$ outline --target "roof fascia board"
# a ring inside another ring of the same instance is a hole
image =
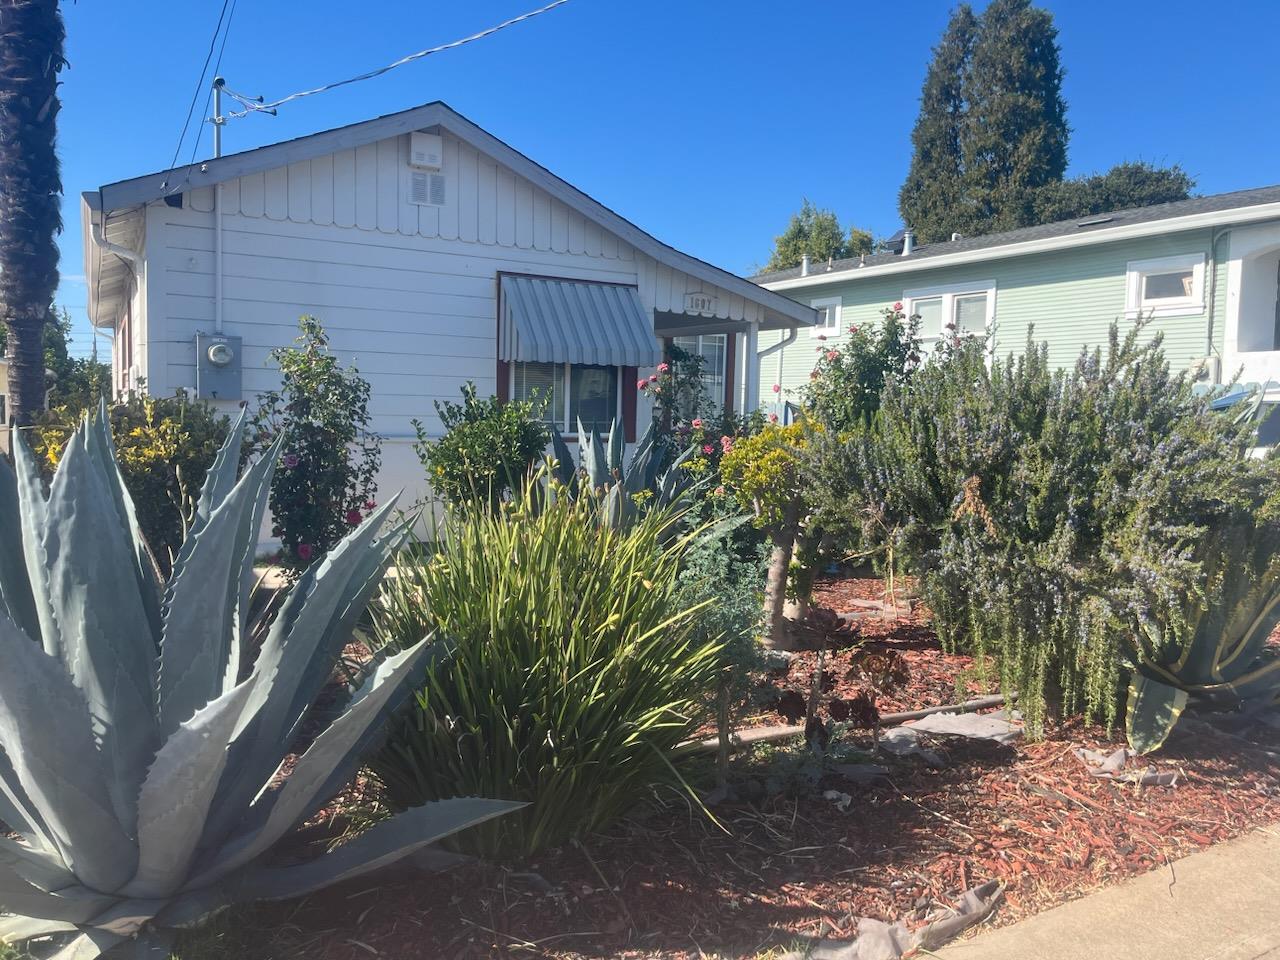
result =
[[[811,308],[666,245],[439,101],[406,111],[200,163],[183,176],[183,191],[202,187],[433,126],[443,127],[475,148],[491,156],[655,260],[759,304],[795,324],[816,324],[818,315]],[[103,186],[99,193],[99,208],[110,211],[149,202],[164,195],[160,185],[174,170]]]
[[[1244,224],[1280,218],[1280,202],[1250,207],[1236,208],[1120,226],[1086,234],[1051,237],[922,258],[913,260],[908,256],[900,263],[896,262],[764,282],[760,285],[771,290],[781,291],[859,279],[1009,258],[1201,228]]]
[[[767,288],[668,246],[475,124],[453,111],[448,111],[439,124],[482,152],[492,156],[553,196],[656,260],[727,291],[739,294],[776,312],[801,324],[817,323],[816,311],[789,298],[775,294]]]
[[[438,124],[447,107],[438,101],[409,110],[217,158],[213,158],[194,164],[183,178],[181,189],[186,191],[329,154]],[[137,205],[158,199],[165,194],[161,184],[175,175],[180,167],[104,186],[100,190],[101,208],[110,211]]]

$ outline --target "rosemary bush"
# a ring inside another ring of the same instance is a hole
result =
[[[1209,530],[1265,496],[1265,480],[1245,455],[1246,435],[1234,422],[1209,410],[1184,375],[1171,373],[1158,339],[1142,344],[1138,324],[1122,339],[1114,325],[1106,350],[1085,351],[1069,371],[1050,368],[1046,347],[1030,342],[1024,355],[988,366],[982,342],[960,343],[926,365],[908,382],[888,384],[873,428],[831,452],[824,472],[838,476],[841,463],[861,488],[848,497],[848,515],[921,577],[921,588],[943,642],[995,660],[1004,689],[1016,689],[1032,731],[1040,731],[1049,710],[1083,714],[1111,725],[1117,717],[1122,674],[1134,657],[1139,622],[1163,623],[1166,642],[1178,642],[1184,598],[1201,589],[1202,570],[1196,547]]]
[[[378,643],[401,650],[434,629],[455,642],[455,655],[430,666],[425,685],[372,764],[391,807],[402,808],[452,796],[485,795],[530,802],[506,824],[487,824],[460,837],[463,849],[488,855],[528,854],[596,829],[631,806],[653,785],[680,781],[670,758],[673,747],[690,734],[716,683],[722,640],[695,628],[703,608],[682,604],[681,565],[694,534],[669,538],[666,533],[682,519],[677,509],[652,508],[621,529],[599,521],[600,505],[591,490],[570,498],[559,481],[538,476],[526,491],[518,491],[495,512],[485,503],[451,504],[436,531],[435,552],[403,557],[373,610]]]

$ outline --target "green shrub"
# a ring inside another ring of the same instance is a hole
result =
[[[327,853],[300,861],[294,830],[313,817],[352,778],[386,718],[426,660],[445,652],[425,638],[363,671],[358,688],[326,691],[335,664],[404,530],[377,537],[391,506],[356,528],[288,592],[269,628],[258,633],[250,619],[253,555],[278,446],[238,476],[243,419],[238,420],[210,468],[172,577],[160,584],[140,542],[134,505],[117,471],[105,417],[97,417],[74,431],[45,498],[37,466],[21,439],[15,445],[15,470],[0,464],[0,647],[6,667],[0,676],[0,816],[9,834],[0,838],[0,944],[59,934],[71,941],[56,955],[92,960],[104,953],[167,957],[176,931],[239,901],[300,896],[391,862],[443,836],[512,809],[512,803],[472,798],[425,806],[384,821]],[[279,841],[290,842],[290,858],[270,855]],[[264,636],[251,667],[250,636]]]
[[[808,383],[801,392],[805,414],[835,436],[866,427],[879,406],[880,398],[887,383],[906,378],[920,361],[919,318],[905,316],[901,302],[881,310],[882,322],[875,325],[853,325],[839,343],[828,343],[823,335],[816,349],[818,357]]]
[[[315,317],[303,316],[299,322],[301,333],[295,347],[272,350],[271,357],[281,371],[282,389],[261,394],[254,422],[256,447],[263,451],[284,435],[280,462],[272,480],[270,505],[274,523],[273,534],[282,541],[281,563],[296,571],[306,567],[345,536],[376,508],[376,477],[381,461],[381,438],[369,429],[372,417],[368,410],[370,386],[354,366],[345,368],[331,352],[327,335]]]
[[[680,569],[690,538],[664,536],[681,517],[673,510],[651,510],[623,529],[598,522],[600,506],[588,491],[571,498],[554,479],[545,495],[538,475],[538,492],[518,493],[496,513],[482,503],[449,507],[437,531],[435,555],[405,556],[374,607],[375,634],[380,645],[397,650],[434,629],[455,641],[454,656],[430,666],[425,687],[371,765],[392,808],[401,808],[435,799],[476,794],[528,801],[530,806],[504,822],[494,822],[457,839],[467,850],[488,854],[528,854],[592,831],[636,803],[650,786],[677,780],[670,758],[672,748],[689,735],[717,677],[721,640],[695,632],[699,609],[680,605]]]
[[[1045,347],[1030,343],[1022,356],[989,366],[981,343],[962,344],[922,369],[908,383],[888,385],[873,429],[852,440],[842,453],[863,490],[851,498],[850,511],[862,513],[865,534],[891,544],[917,574],[943,643],[995,657],[1005,690],[1016,690],[1032,731],[1039,731],[1049,708],[1115,722],[1122,676],[1140,617],[1158,616],[1175,630],[1181,599],[1198,590],[1203,571],[1193,552],[1200,537],[1234,510],[1249,471],[1243,431],[1194,395],[1187,377],[1171,374],[1157,339],[1143,346],[1139,324],[1122,340],[1114,326],[1107,349],[1084,352],[1072,370],[1052,370]]]
[[[229,428],[229,420],[204,402],[190,401],[181,396],[166,398],[134,396],[109,406],[111,430],[119,467],[126,486],[137,507],[142,534],[163,571],[168,570],[184,539],[194,508],[194,498]],[[61,405],[40,416],[30,432],[31,444],[46,474],[53,471],[86,409]],[[95,398],[91,408],[96,410],[99,401]]]
[[[435,443],[427,438],[423,424],[417,420],[412,421],[418,436],[414,449],[427,474],[432,489],[451,503],[483,502],[496,509],[508,492],[523,483],[531,468],[542,456],[550,439],[550,431],[541,418],[539,404],[526,401],[501,402],[495,397],[479,400],[474,383],[468,382],[462,389],[463,403],[436,402],[435,407],[447,433]]]

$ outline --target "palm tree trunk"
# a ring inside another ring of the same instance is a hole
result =
[[[43,336],[58,281],[58,250],[54,238],[61,228],[60,206],[62,189],[55,147],[56,120],[60,105],[57,94],[57,75],[63,65],[64,28],[57,0],[0,0],[0,314],[7,326],[7,354],[9,361],[9,407],[7,414],[10,423],[28,425],[45,404]]]

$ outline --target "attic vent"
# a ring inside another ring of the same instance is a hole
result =
[[[1110,222],[1114,219],[1112,216],[1104,216],[1082,221],[1077,223],[1077,227],[1086,227],[1104,224]]]
[[[410,202],[419,205],[430,205],[441,206],[445,204],[445,177],[441,174],[414,172],[411,174],[410,191]]]

